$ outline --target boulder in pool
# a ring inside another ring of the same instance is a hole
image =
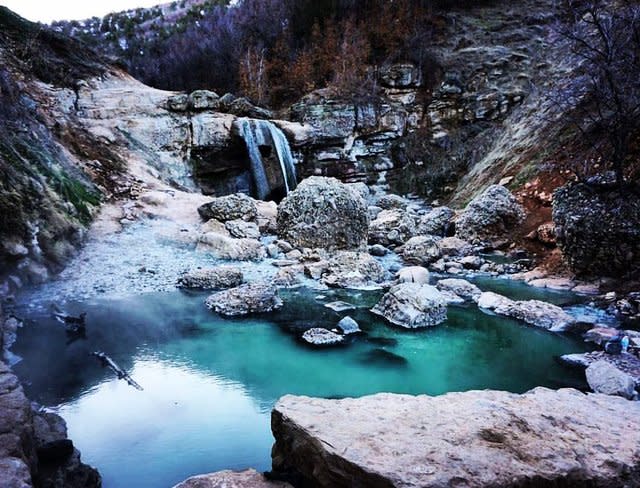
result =
[[[401,283],[411,283],[428,284],[430,276],[429,271],[425,268],[421,266],[408,266],[400,269],[396,274],[397,280]]]
[[[344,342],[344,336],[341,335],[324,328],[313,328],[303,332],[302,339],[306,342],[315,346],[328,346],[340,344]]]
[[[448,278],[439,281],[435,286],[441,291],[446,291],[454,294],[465,300],[477,301],[482,293],[482,291],[475,285],[463,279],[452,278]]]
[[[358,322],[349,316],[346,316],[338,322],[337,327],[344,335],[347,335],[361,332]]]
[[[339,288],[367,288],[376,287],[385,280],[385,271],[383,267],[374,257],[367,253],[363,252],[352,252],[346,251],[337,253],[328,261],[326,271],[322,276],[322,282],[328,286]]]
[[[444,296],[433,286],[415,283],[402,283],[391,288],[371,311],[376,314],[380,315],[393,324],[405,328],[417,328],[434,326],[445,321],[447,313],[447,302]]]
[[[491,292],[483,292],[478,299],[478,306],[482,309],[490,310],[498,314],[512,317],[523,321],[530,325],[556,332],[560,332],[569,330],[574,327],[576,323],[575,319],[568,314],[559,306],[546,302],[538,300],[533,300],[515,301],[501,295]]]
[[[261,313],[274,311],[282,307],[283,303],[279,297],[276,288],[270,284],[262,283],[251,283],[242,285],[231,289],[218,292],[211,295],[206,299],[205,304],[208,308],[224,316],[240,316],[252,313]]]
[[[218,267],[195,269],[184,274],[178,281],[178,286],[183,288],[211,290],[232,288],[241,285],[243,281],[243,274],[240,268],[233,266],[218,266]]]
[[[278,205],[277,224],[279,237],[288,241],[296,248],[321,248],[335,250],[352,250],[365,249],[369,222],[367,206],[362,197],[335,178],[317,177],[308,177]]]

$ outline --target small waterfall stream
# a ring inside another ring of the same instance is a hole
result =
[[[285,193],[287,194],[296,187],[297,181],[294,161],[288,141],[282,131],[271,122],[264,120],[241,118],[237,122],[249,154],[251,171],[256,190],[256,198],[263,200],[275,189],[270,183],[265,166],[261,147],[272,147],[279,162]]]

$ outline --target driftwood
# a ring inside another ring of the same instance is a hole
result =
[[[113,371],[117,375],[118,379],[125,380],[128,384],[141,391],[144,389],[137,383],[133,379],[130,375],[126,372],[111,358],[105,353],[101,351],[96,351],[91,353],[91,355],[95,356],[100,362],[103,367],[107,367]]]
[[[53,315],[56,319],[59,322],[65,326],[65,330],[69,333],[83,333],[86,328],[86,312],[81,313],[79,316],[73,316],[66,313],[54,304],[52,305],[53,311]]]

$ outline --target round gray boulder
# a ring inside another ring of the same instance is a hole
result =
[[[402,283],[391,288],[371,311],[382,316],[393,324],[407,328],[416,328],[434,326],[445,321],[447,313],[447,302],[444,296],[433,286],[415,283]]]

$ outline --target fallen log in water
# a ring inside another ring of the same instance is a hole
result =
[[[101,351],[96,351],[91,353],[91,355],[97,357],[103,367],[108,367],[117,375],[118,379],[124,379],[128,384],[141,391],[144,389],[125,371],[110,357],[105,353]]]

